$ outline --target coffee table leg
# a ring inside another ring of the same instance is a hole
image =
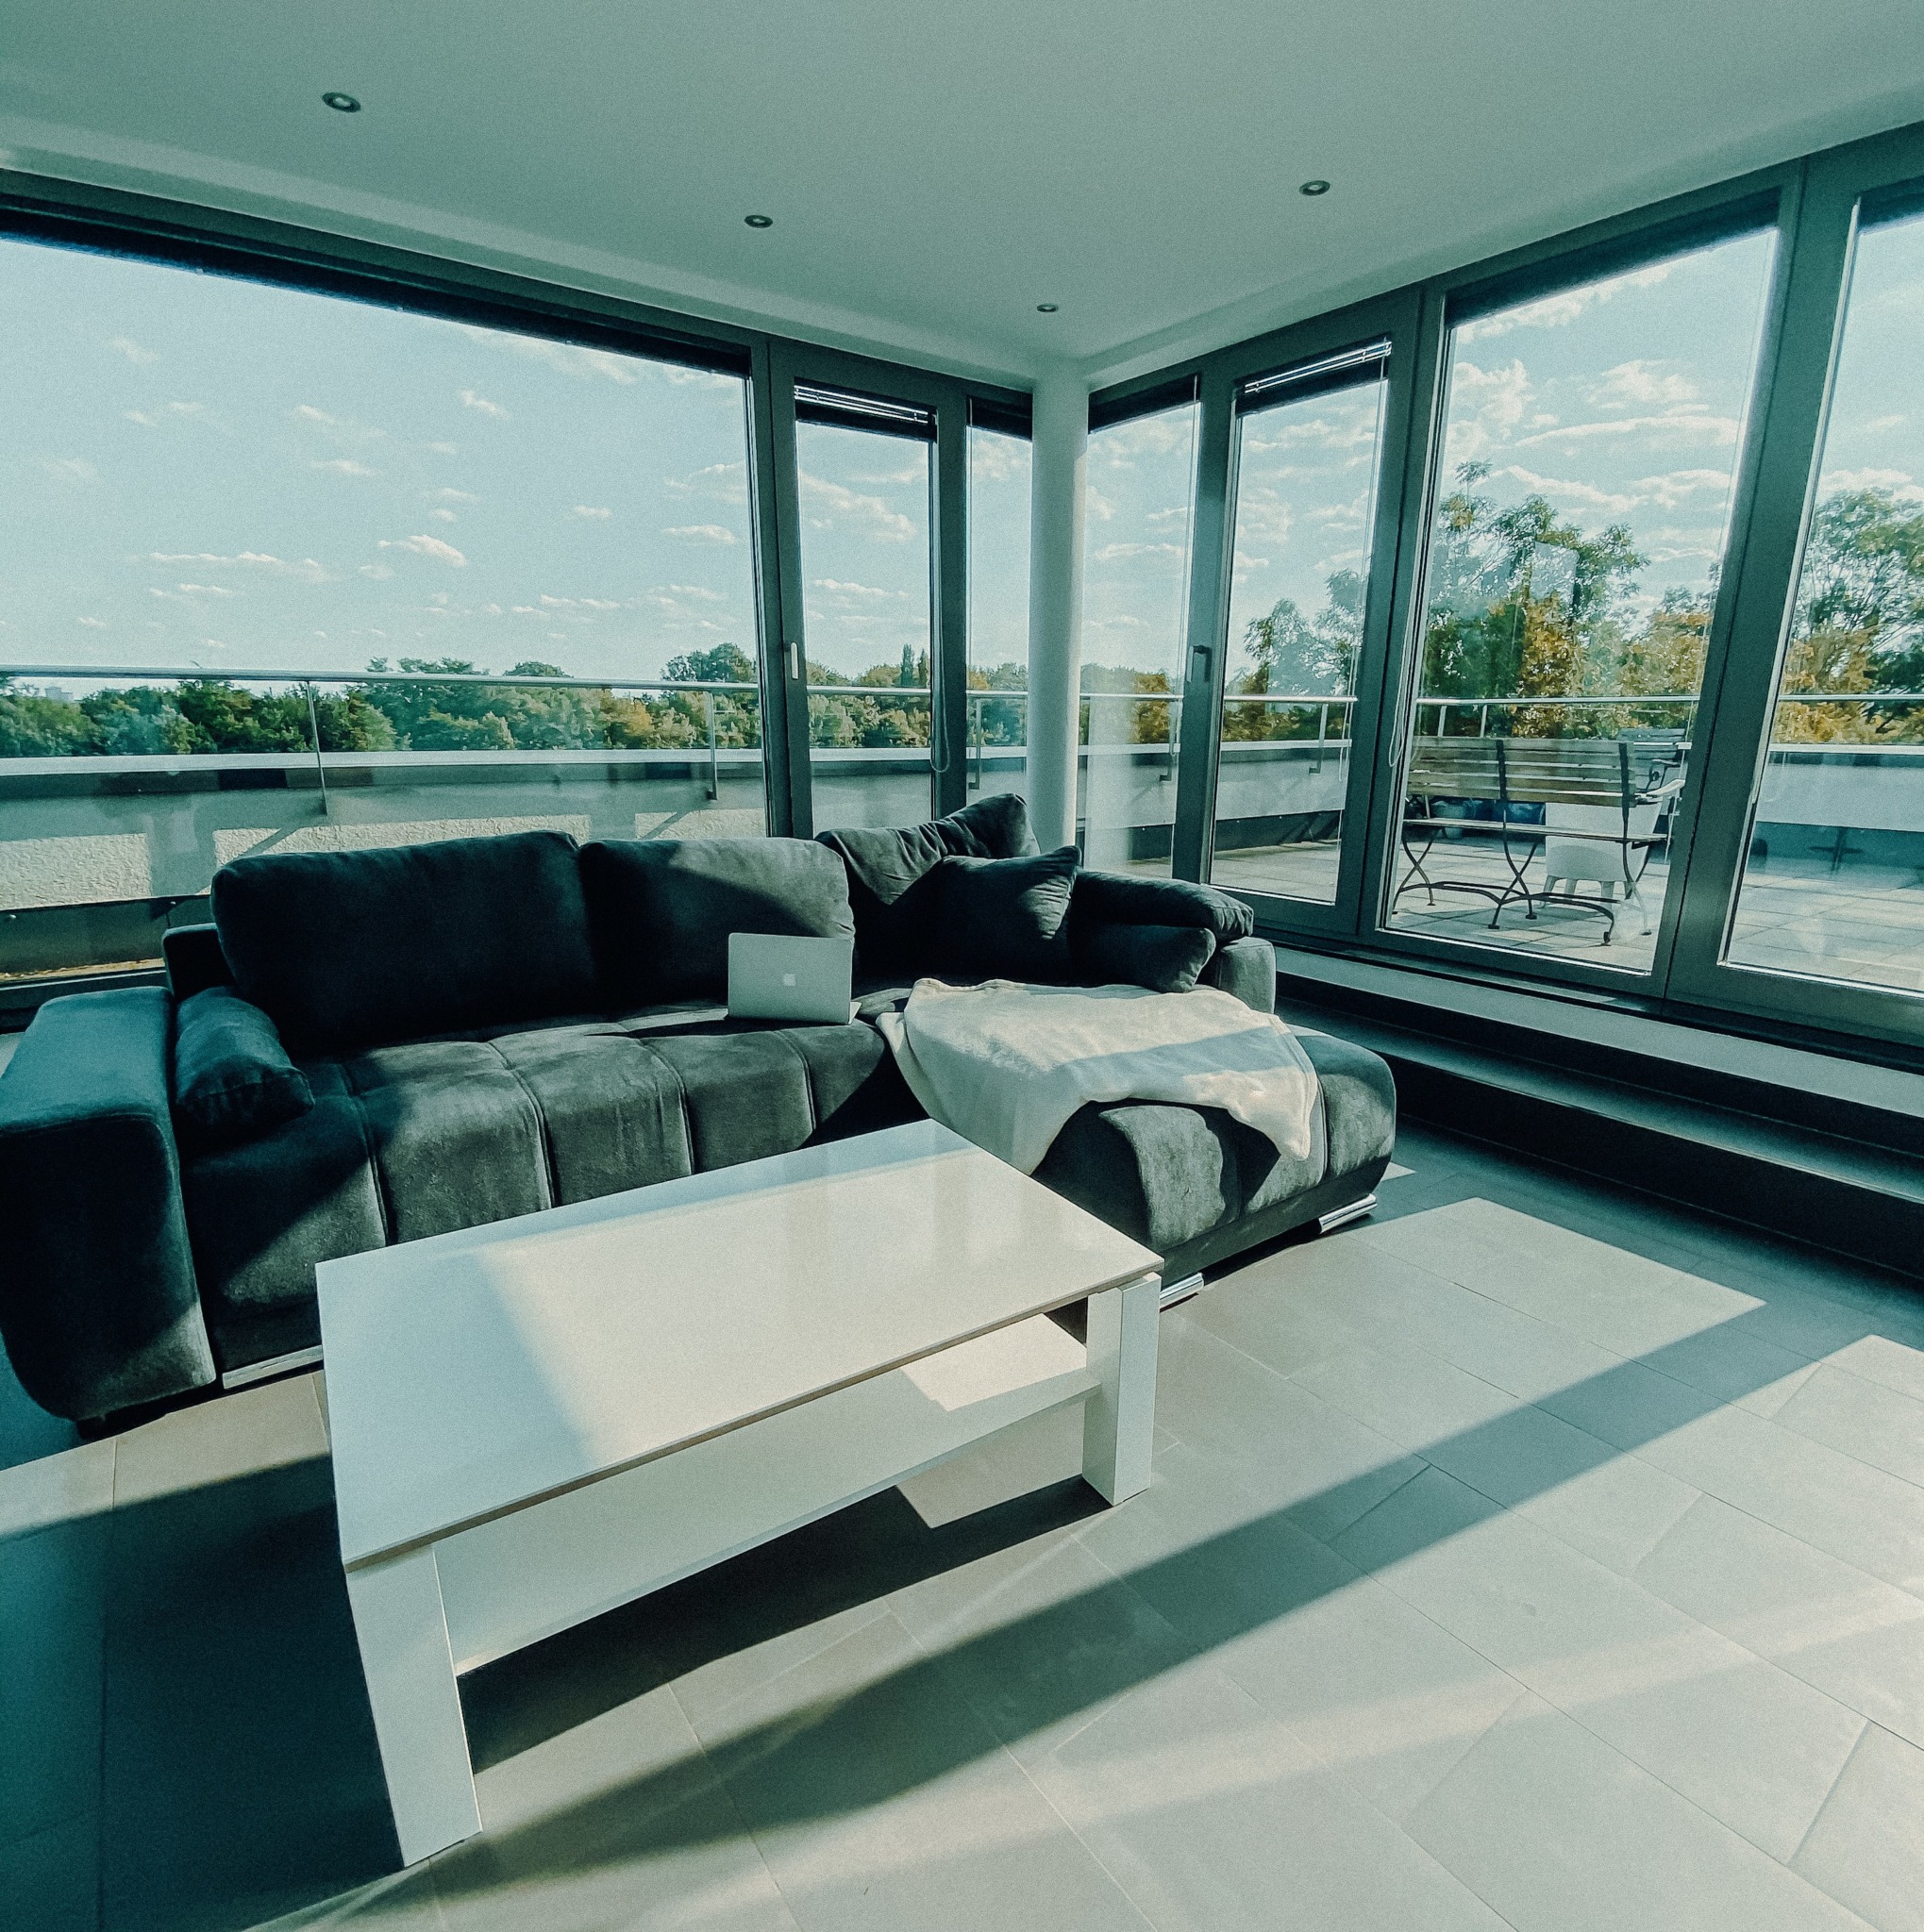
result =
[[[1102,1375],[1101,1385],[1087,1399],[1084,1414],[1083,1474],[1110,1504],[1120,1503],[1148,1487],[1154,1419],[1160,1279],[1151,1275],[1139,1282],[1093,1296],[1087,1304],[1086,1347],[1089,1365]]]
[[[392,1808],[405,1863],[412,1864],[482,1830],[432,1545],[347,1571],[347,1586]]]

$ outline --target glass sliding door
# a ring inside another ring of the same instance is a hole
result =
[[[814,828],[912,824],[933,815],[933,543],[935,420],[933,409],[796,384],[795,434],[801,608]]]
[[[1234,517],[1225,676],[1214,790],[1211,882],[1230,889],[1291,900],[1333,905],[1337,891],[1388,385],[1387,339],[1242,382],[1236,393]]]
[[[1723,959],[1732,966],[1909,993],[1924,992],[1924,195],[1865,213],[1856,242],[1828,420],[1816,467],[1815,493],[1771,706],[1768,737]]]
[[[1199,406],[1188,400],[1097,427],[1088,437],[1081,679],[1082,757],[1079,816],[1085,862],[1094,867],[1167,875],[1172,871],[1185,635]]]
[[[1514,956],[1648,974],[1668,886],[1671,833],[1693,765],[1711,610],[1722,565],[1776,232],[1760,227],[1576,285],[1452,311],[1445,347],[1444,416],[1401,766],[1401,805],[1385,877],[1384,924],[1392,932],[1501,949]]]

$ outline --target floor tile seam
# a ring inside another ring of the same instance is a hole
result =
[[[1704,1414],[1676,1427],[1662,1431],[1635,1449],[1615,1451],[1616,1455],[1630,1455],[1645,1460],[1640,1452],[1654,1443],[1721,1413],[1733,1412],[1805,1445],[1840,1457],[1881,1477],[1899,1483],[1924,1497],[1924,1486],[1881,1465],[1867,1461],[1864,1458],[1821,1439],[1780,1423],[1775,1415],[1764,1415],[1755,1410],[1743,1408],[1735,1402],[1725,1402]],[[1679,1477],[1675,1479],[1689,1481],[1691,1487],[1703,1490],[1703,1485],[1687,1478]],[[1732,1507],[1743,1507],[1732,1502]],[[1719,1500],[1729,1501],[1730,1499],[1719,1496]],[[1662,1467],[1652,1462],[1651,1467]],[[1704,1493],[1716,1493],[1705,1490]],[[1892,1585],[1897,1589],[1903,1586]]]
[[[1587,1552],[1571,1543],[1548,1525],[1518,1517],[1530,1528],[1550,1537],[1581,1559],[1595,1564],[1608,1574],[1628,1585],[1657,1607],[1680,1618],[1691,1627],[1691,1633],[1711,1638],[1742,1652],[1744,1656],[1807,1689],[1868,1724],[1874,1724],[1876,1721],[1869,1715],[1824,1687],[1811,1683],[1776,1659],[1765,1656],[1741,1640],[1706,1624],[1626,1574],[1614,1569]],[[1393,1564],[1383,1571],[1363,1573],[1387,1589],[1410,1609],[1443,1631],[1445,1635],[1481,1657],[1494,1669],[1518,1685],[1521,1690],[1529,1691],[1581,1724],[1594,1736],[1598,1736],[1577,1712],[1566,1708],[1542,1690],[1522,1680],[1505,1664],[1483,1650],[1470,1638],[1431,1614],[1388,1580],[1390,1573],[1397,1567]],[[1445,1474],[1493,1504],[1499,1513],[1506,1516],[1517,1516],[1517,1512],[1463,1479],[1444,1471]],[[1629,1757],[1613,1743],[1611,1748],[1618,1751],[1618,1755]],[[1611,1740],[1598,1738],[1606,1744]]]
[[[1849,1558],[1821,1548],[1797,1533],[1758,1514],[1750,1507],[1688,1483],[1688,1487],[1697,1488],[1700,1499],[1706,1498],[1737,1514],[1773,1535],[1786,1538],[1824,1563],[1832,1564],[1851,1572],[1853,1576],[1874,1589],[1893,1591],[1916,1603],[1924,1609],[1924,1591],[1914,1590],[1878,1575]],[[1673,1480],[1682,1482],[1683,1478],[1673,1476]],[[1672,1532],[1666,1530],[1665,1539]]]
[[[714,1762],[672,1683],[668,1687],[711,1787],[721,1797],[737,1824],[740,1838],[754,1849],[759,1865],[797,1932],[801,1932],[802,1917],[781,1884],[759,1835],[742,1812],[733,1789],[718,1765]]]
[[[1545,1704],[1580,1727],[1595,1740],[1612,1751],[1715,1824],[1719,1827],[1787,1871],[1791,1870],[1795,1851],[1789,1857],[1782,1856],[1760,1843],[1740,1827],[1720,1817],[1703,1803],[1681,1790],[1665,1774],[1598,1730],[1582,1714],[1581,1710],[1571,1707],[1547,1692],[1534,1687],[1527,1687]],[[1861,1746],[1867,1730],[1873,1727],[1870,1720],[1828,1693],[1819,1691],[1828,1701],[1861,1720],[1860,1728],[1832,1782],[1816,1804],[1798,1840],[1799,1850],[1815,1824],[1843,1773]],[[1812,1884],[1815,1890],[1823,1890],[1799,1874],[1796,1874],[1805,1884]],[[1815,1687],[1802,1685],[1802,1679],[1795,1679],[1803,1688],[1815,1690]],[[1757,1659],[1768,1665],[1768,1659]],[[1780,1670],[1780,1674],[1790,1674]]]
[[[1089,1840],[1061,1810],[1017,1758],[998,1742],[998,1747],[1015,1769],[1034,1797],[1069,1835],[1095,1867],[1107,1877],[1118,1895],[1151,1932],[1162,1932],[1161,1924]]]
[[[1059,1749],[1099,1721],[1118,1700],[1170,1671],[1202,1658],[1213,1646],[1203,1645],[1173,1623],[1135,1589],[1127,1573],[1117,1571],[1079,1541],[1077,1546],[1118,1585],[1127,1590],[1141,1612],[1163,1627],[1182,1654],[1146,1676],[1138,1679],[1121,1692],[1103,1696],[1079,1713],[1082,1721],[1060,1738],[1053,1749]],[[951,1691],[961,1699],[1004,1753],[1013,1757],[1010,1745],[987,1712],[980,1707],[966,1687],[949,1675],[952,1648],[937,1649],[925,1642],[919,1635],[896,1618],[920,1657],[944,1673]]]
[[[1873,1733],[1880,1733],[1887,1737],[1896,1737],[1873,1720],[1866,1719],[1865,1724],[1789,1857],[1783,1861],[1789,1869],[1796,1870],[1796,1863],[1859,1754],[1863,1751]],[[1832,1896],[1823,1886],[1816,1887],[1828,1896]],[[1816,1885],[1816,1881],[1806,1877],[1806,1882]]]

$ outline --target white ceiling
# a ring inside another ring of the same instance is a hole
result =
[[[557,278],[964,369],[1026,376],[1065,358],[1106,379],[1663,195],[1924,115],[1924,22],[1917,0],[1344,0],[1315,8],[1296,0],[800,0],[665,5],[654,0],[0,0],[0,137],[19,168],[165,193],[556,275]],[[327,88],[360,96],[358,116],[324,108]],[[1312,175],[1335,184],[1319,201],[1296,192]]]

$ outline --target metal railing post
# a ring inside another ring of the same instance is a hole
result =
[[[315,691],[312,682],[308,682],[303,687],[310,719],[310,736],[320,792],[320,811],[322,815],[330,815],[330,805],[321,744]]]
[[[713,691],[704,691],[703,694],[709,762],[707,795],[711,802],[718,801],[718,758]]]

